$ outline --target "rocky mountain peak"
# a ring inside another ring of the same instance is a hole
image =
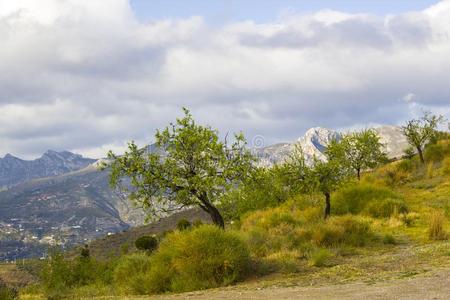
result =
[[[81,155],[76,154],[66,151],[57,152],[52,150],[47,150],[41,157],[34,160],[23,160],[10,154],[5,155],[5,157],[0,159],[0,189],[9,188],[18,184],[37,178],[55,176],[81,169],[96,161],[97,160],[82,157]]]

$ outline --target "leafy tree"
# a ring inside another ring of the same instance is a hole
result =
[[[437,133],[437,127],[440,123],[444,121],[444,117],[440,115],[438,116],[434,115],[429,112],[424,112],[424,114],[421,118],[417,119],[413,119],[407,122],[406,125],[402,126],[402,132],[406,137],[408,142],[411,146],[415,147],[419,155],[421,163],[425,164],[423,153],[424,148],[430,141],[434,139]]]
[[[271,168],[259,167],[255,167],[246,179],[242,182],[238,188],[224,196],[221,202],[221,207],[224,214],[227,219],[238,219],[247,212],[277,206],[284,202],[296,194],[296,181],[294,181],[288,176],[284,165],[276,165]]]
[[[325,219],[329,217],[331,212],[331,193],[338,189],[349,177],[350,173],[348,166],[342,163],[342,160],[328,156],[326,162],[315,157],[314,157],[311,165],[308,165],[301,147],[297,147],[288,164],[290,174],[300,182],[301,189],[305,192],[309,192],[311,193],[318,192],[323,194],[325,198],[325,204],[324,217]]]
[[[175,124],[171,124],[162,131],[158,130],[155,136],[157,147],[162,150],[150,153],[145,149],[141,149],[133,142],[129,143],[128,149],[123,156],[118,156],[110,151],[107,157],[112,160],[110,182],[112,186],[124,189],[129,195],[131,199],[141,205],[148,211],[150,216],[154,216],[162,212],[174,211],[185,207],[197,206],[209,214],[214,224],[224,229],[223,217],[216,206],[222,195],[234,188],[247,176],[252,167],[253,158],[250,153],[245,147],[246,141],[242,134],[235,134],[233,143],[228,145],[226,137],[223,142],[219,140],[217,131],[208,126],[197,125],[189,111],[184,108],[184,117],[176,120]],[[123,178],[129,178],[132,188],[120,183]]]
[[[362,171],[376,167],[379,164],[387,160],[386,154],[383,150],[383,145],[380,141],[379,137],[375,131],[371,129],[366,129],[361,131],[352,133],[346,135],[339,141],[333,140],[327,148],[327,153],[329,157],[341,160],[341,163],[346,164],[356,173],[358,180],[360,180],[360,175]]]

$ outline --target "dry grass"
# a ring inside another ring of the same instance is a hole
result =
[[[436,210],[431,213],[430,219],[429,236],[430,240],[443,240],[447,239],[448,235],[444,228],[445,220],[445,216],[442,211],[441,211]]]

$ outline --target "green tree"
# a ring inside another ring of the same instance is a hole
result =
[[[419,155],[420,160],[422,164],[425,164],[423,153],[424,148],[430,141],[434,139],[437,133],[437,127],[440,123],[444,121],[444,117],[440,115],[438,116],[434,115],[429,112],[424,112],[424,114],[421,118],[417,119],[413,119],[407,122],[402,128],[402,133],[406,136],[408,143],[416,149]]]
[[[377,133],[371,129],[366,129],[361,131],[350,133],[346,135],[339,141],[333,140],[327,148],[327,155],[333,159],[341,160],[341,164],[346,164],[356,173],[358,180],[360,180],[361,172],[365,170],[374,168],[381,163],[387,160],[387,155],[383,150],[383,146]]]
[[[284,202],[296,194],[296,182],[286,175],[285,169],[285,165],[276,165],[270,168],[260,167],[255,167],[246,179],[242,182],[238,188],[224,196],[221,202],[221,207],[224,214],[227,219],[238,219],[247,212],[277,206]]]
[[[235,188],[248,174],[252,167],[253,157],[245,147],[246,141],[242,134],[234,134],[234,143],[228,144],[226,139],[220,142],[217,131],[208,126],[197,125],[189,111],[184,108],[184,117],[177,119],[175,124],[171,124],[163,130],[156,133],[156,146],[163,151],[158,151],[150,153],[145,149],[141,149],[133,142],[129,143],[128,149],[123,156],[118,156],[110,151],[107,157],[112,160],[110,182],[113,187],[120,187],[126,191],[131,199],[139,204],[148,211],[150,217],[163,212],[173,211],[186,207],[198,206],[210,215],[214,224],[224,229],[223,217],[217,208],[222,195]],[[120,182],[125,178],[129,178],[132,188],[128,188]]]
[[[313,157],[311,164],[307,163],[301,147],[296,147],[294,153],[288,163],[288,169],[291,176],[299,181],[301,189],[304,192],[314,193],[318,192],[324,195],[325,201],[324,217],[325,219],[329,217],[331,212],[331,194],[341,186],[349,178],[350,170],[347,165],[342,163],[342,160],[328,156],[326,161]]]

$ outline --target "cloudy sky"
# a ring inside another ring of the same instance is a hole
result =
[[[450,1],[288,1],[225,1],[175,0],[134,1],[118,0],[0,0],[0,156],[9,153],[28,159],[36,157],[48,149],[73,151],[92,157],[101,157],[110,149],[120,151],[131,138],[141,144],[152,141],[155,129],[166,125],[180,115],[182,105],[190,108],[195,118],[224,132],[243,131],[250,141],[256,135],[264,136],[266,144],[294,140],[311,127],[318,126],[341,129],[387,124],[399,124],[419,114],[424,109],[450,117]]]

